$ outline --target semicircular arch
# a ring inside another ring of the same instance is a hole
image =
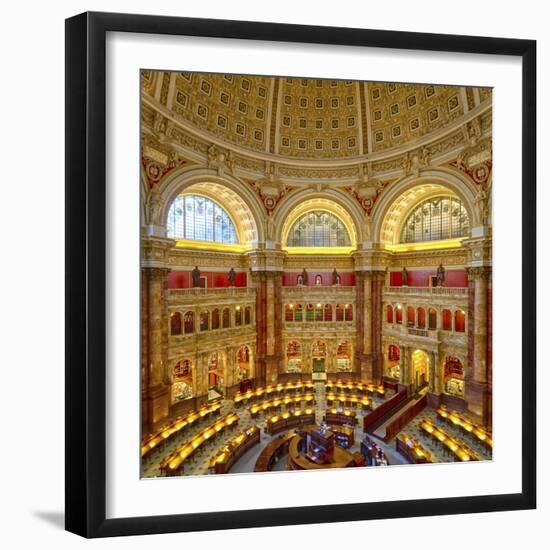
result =
[[[353,200],[334,190],[330,190],[312,193],[310,188],[288,196],[281,202],[274,216],[274,222],[276,230],[275,240],[282,245],[286,245],[286,241],[290,230],[299,217],[311,211],[318,210],[329,212],[342,221],[348,232],[352,246],[356,248],[362,240],[362,234],[363,212],[359,205],[354,204]]]
[[[234,222],[240,244],[248,244],[254,246],[265,241],[264,225],[262,221],[265,215],[262,204],[256,194],[243,182],[229,175],[219,176],[216,171],[210,169],[184,168],[169,175],[159,183],[157,193],[159,197],[160,206],[155,214],[154,223],[165,228],[170,206],[177,195],[194,193],[208,197],[225,209]]]
[[[468,180],[466,176],[453,170],[434,169],[423,171],[420,177],[409,176],[395,183],[376,205],[373,214],[373,235],[377,242],[394,244],[399,242],[400,231],[407,215],[415,206],[424,200],[437,195],[449,195],[458,197],[462,202],[468,214],[470,221],[470,228],[480,224],[475,207],[475,185]]]

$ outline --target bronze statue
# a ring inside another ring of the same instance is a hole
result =
[[[335,267],[332,273],[332,284],[334,285],[338,285],[339,283],[339,279],[340,279],[337,271]]]
[[[236,273],[235,272],[234,268],[232,267],[229,272],[228,277],[229,282],[230,286],[235,286]]]
[[[302,275],[302,283],[303,285],[307,285],[308,283],[308,274],[305,268],[303,268]]]
[[[407,267],[403,267],[402,272],[402,286],[408,286],[408,272],[406,268]]]
[[[192,274],[193,286],[195,288],[200,287],[200,271],[197,265],[196,267],[192,270]]]
[[[437,286],[443,286],[443,285],[445,278],[445,270],[441,263],[437,269],[437,277],[436,275]]]

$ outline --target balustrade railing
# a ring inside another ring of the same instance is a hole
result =
[[[223,288],[196,288],[174,289],[169,289],[169,300],[172,302],[178,302],[192,300],[199,297],[206,298],[225,298],[254,299],[257,291],[253,288],[243,287],[225,287]]]
[[[448,295],[457,296],[455,295],[467,296],[468,292],[468,288],[464,287],[402,287],[387,286],[383,288],[385,293],[392,293],[406,295],[416,294],[425,295],[433,295],[435,296]]]

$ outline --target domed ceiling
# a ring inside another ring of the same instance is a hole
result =
[[[424,84],[413,85],[409,84],[228,75],[201,73],[169,73],[142,71],[143,92],[156,100],[179,119],[198,131],[252,152],[299,159],[350,159],[372,153],[384,152],[415,140],[437,130],[463,115],[480,103],[491,102],[491,90],[484,88],[465,88]]]

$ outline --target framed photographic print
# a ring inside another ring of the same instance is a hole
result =
[[[66,21],[67,202],[66,529],[86,537],[96,537],[535,508],[535,42],[523,40],[86,12]]]

